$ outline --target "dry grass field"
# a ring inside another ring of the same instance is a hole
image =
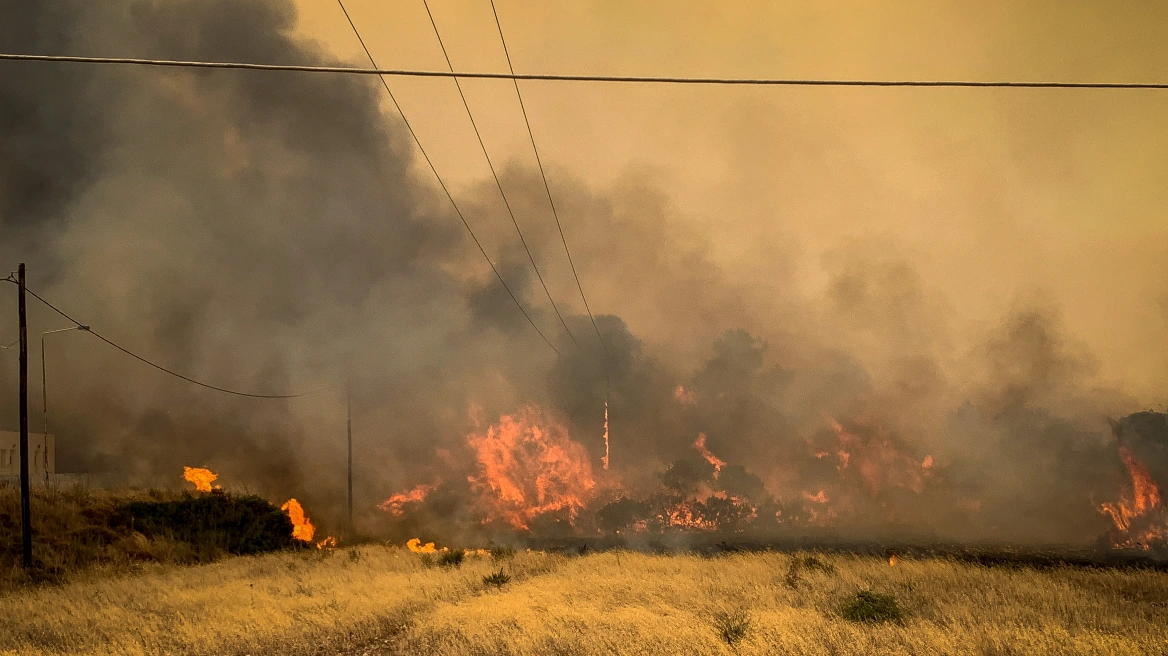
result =
[[[363,546],[344,549],[238,557],[199,566],[145,565],[135,572],[93,574],[66,584],[16,588],[0,594],[0,652],[8,654],[706,654],[1168,654],[1168,574],[1147,570],[991,568],[942,560],[901,560],[895,567],[877,557],[767,553],[702,556],[608,552],[576,557],[525,551],[496,561],[488,556],[468,557],[459,567],[442,567],[400,547]],[[904,616],[888,621],[861,622],[849,607],[860,591],[891,595]],[[511,578],[492,586],[483,578],[501,567]]]

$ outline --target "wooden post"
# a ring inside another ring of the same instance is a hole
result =
[[[20,471],[23,565],[28,570],[33,566],[32,551],[31,502],[29,451],[28,388],[28,352],[26,300],[25,263],[20,263],[18,269],[19,360],[19,427]]]
[[[347,435],[348,457],[348,470],[347,485],[348,489],[347,520],[347,531],[352,538],[354,528],[353,523],[353,461],[352,438],[351,394],[351,383],[346,388],[347,414]]]

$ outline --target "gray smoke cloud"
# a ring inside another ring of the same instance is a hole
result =
[[[1138,400],[1094,385],[1092,356],[1061,326],[1058,308],[1024,296],[1008,316],[987,326],[974,348],[964,348],[948,328],[955,309],[886,238],[857,239],[824,258],[829,281],[821,298],[781,292],[791,274],[785,249],[769,254],[759,273],[771,278],[765,289],[716,265],[707,235],[687,224],[646,173],[600,191],[553,169],[553,188],[580,274],[595,302],[604,351],[577,297],[537,173],[515,165],[504,171],[503,183],[580,349],[557,324],[488,182],[459,196],[504,277],[562,353],[556,358],[513,306],[423,167],[397,117],[384,113],[376,81],[357,77],[234,71],[176,71],[2,62],[0,74],[0,261],[28,261],[32,286],[112,339],[162,363],[217,385],[258,392],[323,389],[319,395],[284,402],[233,398],[163,376],[82,334],[54,335],[47,364],[61,468],[177,477],[183,465],[210,466],[228,483],[275,496],[298,496],[325,523],[342,517],[344,490],[344,387],[352,387],[355,419],[357,510],[370,527],[385,519],[376,502],[410,485],[443,480],[426,512],[457,525],[468,525],[465,438],[477,406],[489,420],[529,402],[552,408],[597,463],[606,380],[612,414],[614,471],[631,495],[708,476],[692,445],[699,432],[730,466],[721,484],[794,507],[809,493],[847,500],[852,533],[898,530],[966,539],[1084,541],[1107,529],[1096,504],[1118,496],[1126,481],[1107,420],[1140,409]],[[291,63],[336,63],[329,54],[293,36],[297,16],[283,0],[36,2],[9,0],[0,5],[0,48],[7,51]],[[14,357],[5,356],[0,423],[15,424]],[[62,320],[36,306],[31,333],[62,326]],[[847,461],[836,453],[834,421],[855,441]]]

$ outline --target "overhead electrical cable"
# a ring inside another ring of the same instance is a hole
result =
[[[476,246],[489,265],[498,280],[528,322],[547,345],[559,356],[559,350],[540,329],[503,277],[469,224],[450,191],[438,172],[435,165],[423,146],[419,138],[387,83],[384,76],[379,76],[382,85],[442,190]],[[369,49],[365,43],[343,3],[343,0],[337,1],[372,66],[377,70],[377,65]]]
[[[607,359],[608,352],[607,348],[587,299],[578,273],[573,260],[552,195],[546,173],[539,152],[517,79],[512,79],[513,84],[544,187],[555,222],[572,272],[581,298],[605,356],[605,370],[608,366]],[[492,10],[510,73],[514,74],[514,70],[494,0],[490,0]]]
[[[115,343],[93,330],[90,326],[80,323],[26,286],[25,291],[45,305],[72,323],[78,328],[93,335],[102,341],[120,351],[152,367],[170,375],[199,386],[220,392],[243,397],[269,399],[286,399],[299,398],[319,394],[322,390],[307,393],[287,394],[263,394],[243,392],[209,384],[184,375],[162,366],[135,353]]]
[[[539,281],[557,317],[565,330],[575,345],[580,348],[579,343],[564,319],[550,292],[518,223],[510,203],[507,198],[495,167],[491,159],[458,78],[453,79],[477,139],[491,172],[505,207]],[[452,63],[444,44],[434,18],[428,4],[428,0],[422,1],[449,69],[453,73]]]
[[[403,69],[363,69],[350,67],[236,62],[97,57],[11,53],[0,53],[0,60],[199,68],[228,69],[414,77],[521,80],[567,82],[634,83],[698,85],[868,87],[985,88],[1058,89],[1125,89],[1168,90],[1168,83],[1115,82],[1001,81],[944,80],[857,80],[839,79],[636,76],[573,74],[516,74],[512,73],[435,71]]]

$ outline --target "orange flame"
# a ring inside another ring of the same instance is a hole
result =
[[[394,494],[377,506],[381,509],[388,511],[395,516],[401,517],[404,513],[403,506],[408,503],[418,503],[423,501],[429,493],[435,489],[436,485],[424,484],[420,484],[408,491]]]
[[[718,458],[707,449],[706,442],[707,436],[703,433],[699,433],[697,440],[693,444],[694,448],[698,450],[702,457],[715,468],[714,479],[718,478],[721,470],[726,464],[726,462]]]
[[[811,502],[822,504],[829,502],[824,490],[820,489],[814,496],[805,490],[801,494],[804,499]]]
[[[291,498],[281,506],[281,510],[286,512],[289,516],[293,525],[293,538],[306,542],[311,542],[316,529],[305,515],[303,508],[295,498]]]
[[[501,520],[520,530],[526,530],[535,516],[566,509],[571,519],[583,507],[595,484],[587,456],[582,446],[570,439],[566,428],[545,416],[537,407],[529,406],[512,415],[503,415],[497,424],[489,427],[485,434],[470,434],[467,440],[477,462],[480,475],[469,477],[470,483],[481,492],[488,520]]]
[[[1113,540],[1113,546],[1117,548],[1139,547],[1146,550],[1151,548],[1153,543],[1168,541],[1168,517],[1157,523],[1155,515],[1162,514],[1160,493],[1156,484],[1145,466],[1132,455],[1126,447],[1120,446],[1118,450],[1132,481],[1133,494],[1131,499],[1122,499],[1116,503],[1106,502],[1100,505],[1100,511],[1109,516],[1121,536]],[[1133,529],[1133,524],[1140,525],[1140,530]]]
[[[338,544],[338,540],[332,536],[328,536],[323,540],[316,543],[316,548],[321,550],[335,548]]]
[[[437,550],[433,542],[422,544],[420,538],[413,538],[406,542],[407,549],[414,553],[435,553]]]
[[[899,559],[897,554],[895,552],[889,555],[889,565],[894,566],[898,563]]]
[[[604,431],[603,436],[605,448],[605,454],[602,459],[603,467],[604,471],[609,469],[609,416],[608,399],[606,393],[604,413]]]
[[[195,468],[184,466],[184,471],[183,478],[194,485],[196,490],[202,492],[212,492],[212,483],[219,477],[207,468]],[[216,489],[220,486],[214,486]]]

